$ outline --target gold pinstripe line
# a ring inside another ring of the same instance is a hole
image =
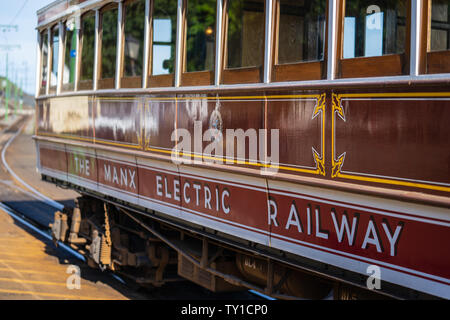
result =
[[[338,177],[351,180],[380,183],[426,189],[439,191],[450,192],[450,187],[445,187],[429,184],[404,181],[396,179],[380,178],[375,178],[371,177],[347,174],[343,174],[339,170],[334,178]],[[405,97],[450,97],[450,92],[407,92],[405,93],[365,93],[343,94],[336,94],[335,96],[337,103],[341,104],[341,99],[350,98],[366,98],[375,97],[373,98],[386,97],[398,98]],[[334,147],[336,139],[335,134],[335,121],[337,107],[333,99],[332,104],[332,139],[331,143],[332,147],[332,167],[334,168],[337,163],[335,157],[335,152]]]

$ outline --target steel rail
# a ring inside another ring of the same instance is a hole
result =
[[[48,205],[61,211],[64,207],[63,205],[47,197],[29,185],[18,176],[11,168],[7,163],[5,154],[7,150],[17,136],[21,133],[28,123],[30,119],[26,119],[24,124],[22,124],[19,128],[10,138],[6,143],[2,149],[1,156],[2,163],[5,168],[9,174],[23,186],[24,186],[29,190],[26,190],[22,187],[21,189],[27,194],[38,200],[42,201]],[[48,240],[53,240],[49,234],[38,228],[18,215],[18,212],[1,202],[0,203],[0,208],[22,224],[26,226],[35,232],[42,236]],[[79,259],[85,262],[85,258],[77,252],[72,249],[61,242],[57,242],[61,247]],[[20,120],[13,123],[8,127],[1,132],[0,131],[0,135],[2,134],[20,121]]]
[[[49,198],[41,193],[21,179],[11,168],[7,163],[5,155],[7,150],[11,144],[15,139],[22,131],[28,124],[29,120],[26,120],[25,122],[7,142],[2,150],[1,157],[2,163],[5,168],[11,176],[27,189],[38,197],[44,202],[49,205],[61,211],[64,207],[63,205]]]
[[[46,239],[51,241],[55,241],[49,234],[35,226],[34,226],[32,222],[27,221],[27,219],[20,217],[20,213],[0,201],[0,210],[4,211],[9,215],[15,220],[33,231],[37,233]],[[60,241],[57,242],[59,248],[60,248],[82,262],[86,263],[86,260],[84,256],[65,244]],[[126,282],[118,276],[113,273],[109,273],[113,278],[125,285],[126,285]]]
[[[19,216],[19,213],[15,210],[5,204],[1,202],[0,203],[0,209],[5,212],[12,217],[12,218],[33,231],[37,233],[43,237],[48,240],[53,241],[53,238],[47,233],[37,227],[30,222],[29,222],[24,218]],[[86,259],[80,254],[60,241],[58,241],[58,246],[72,255],[78,259],[86,263]]]

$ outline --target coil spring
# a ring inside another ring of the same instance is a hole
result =
[[[105,236],[102,237],[101,247],[100,254],[100,262],[104,265],[110,265],[111,263],[111,259],[112,243],[110,229],[108,212],[106,204],[104,204],[105,222]]]

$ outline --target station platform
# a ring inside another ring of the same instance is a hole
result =
[[[52,242],[42,238],[42,236],[25,229],[8,214],[0,208],[0,300],[12,300],[16,299],[25,300],[81,300],[122,300],[127,298],[114,288],[102,283],[98,278],[98,274],[93,275],[94,271],[83,265],[67,254],[62,253],[54,246]],[[92,276],[93,280],[88,280]]]

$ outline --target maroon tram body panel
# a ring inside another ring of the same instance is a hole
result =
[[[448,196],[450,181],[450,128],[447,124],[450,117],[450,98],[417,93],[400,95],[394,98],[387,95],[379,95],[369,98],[364,95],[342,95],[339,100],[343,116],[337,112],[334,113],[335,129],[334,137],[335,147],[335,160],[345,154],[345,159],[339,169],[338,177],[349,179],[356,179],[370,183],[381,181],[388,183],[391,187],[413,189]]]
[[[313,92],[283,92],[275,94],[264,92],[241,92],[235,95],[188,95],[153,97],[77,97],[82,103],[69,113],[53,107],[54,99],[40,100],[38,104],[38,125],[36,138],[39,149],[39,168],[41,173],[146,208],[152,209],[177,219],[211,228],[220,232],[363,274],[370,265],[380,265],[384,280],[417,290],[448,298],[450,277],[450,215],[448,197],[450,190],[450,132],[447,123],[450,116],[450,92],[339,92],[319,91]],[[182,130],[191,137],[202,135],[211,128],[221,131],[225,156],[227,130],[269,130],[263,140],[269,152],[274,150],[272,135],[278,130],[279,159],[268,164],[259,155],[260,141],[257,135],[258,152],[256,160],[251,158],[251,141],[247,136],[244,160],[237,158],[237,149],[233,150],[234,158],[206,157],[202,153],[209,144],[204,139],[197,150],[193,142],[191,153],[179,149],[175,140]],[[170,157],[181,151],[192,163],[178,163]],[[68,122],[74,114],[85,115],[86,121]],[[262,171],[268,166],[275,170],[268,175]]]
[[[380,267],[382,281],[448,299],[450,295],[450,98],[448,74],[429,75],[448,70],[449,51],[429,52],[439,37],[426,35],[434,31],[436,6],[429,0],[418,6],[416,2],[403,1],[399,12],[390,8],[381,27],[381,51],[369,57],[345,58],[351,33],[344,28],[347,23],[345,1],[323,1],[322,18],[286,18],[285,6],[276,1],[247,21],[266,21],[266,31],[253,36],[260,49],[253,49],[253,41],[242,41],[242,56],[262,58],[241,68],[227,66],[232,32],[228,33],[227,1],[218,2],[224,13],[205,43],[207,71],[187,72],[188,47],[186,37],[186,1],[178,2],[176,38],[168,42],[153,40],[153,1],[147,2],[141,49],[134,60],[131,56],[138,39],[127,32],[126,16],[128,1],[117,1],[117,45],[113,47],[105,40],[102,19],[111,1],[59,0],[38,11],[40,74],[37,79],[39,96],[36,105],[36,139],[39,173],[63,183],[144,209],[152,210],[189,228],[194,224],[218,236],[254,242],[269,255],[276,250],[320,263],[367,276],[372,264]],[[278,58],[288,53],[297,54],[301,41],[285,46],[286,37],[277,31],[286,29],[280,19],[287,19],[308,32],[308,40],[301,59],[285,65]],[[174,48],[162,65],[170,74],[156,74],[154,46]],[[141,59],[140,74],[126,75],[126,63]],[[103,61],[117,69],[113,78],[102,79]],[[68,31],[73,31],[71,51],[64,51]],[[318,55],[309,57],[316,32]],[[65,91],[67,79],[73,76],[74,92]],[[353,41],[359,42],[365,32],[358,26]],[[60,45],[54,47],[57,24]],[[367,13],[381,9],[377,6],[369,6]],[[446,70],[430,70],[435,63]],[[57,56],[65,58],[54,69]],[[82,34],[93,27],[97,34]],[[279,47],[291,48],[280,55]],[[376,35],[375,26],[366,26]],[[439,21],[439,29],[449,22]],[[92,55],[82,63],[85,53]],[[109,52],[118,54],[111,59]],[[80,31],[70,30],[75,25]]]

